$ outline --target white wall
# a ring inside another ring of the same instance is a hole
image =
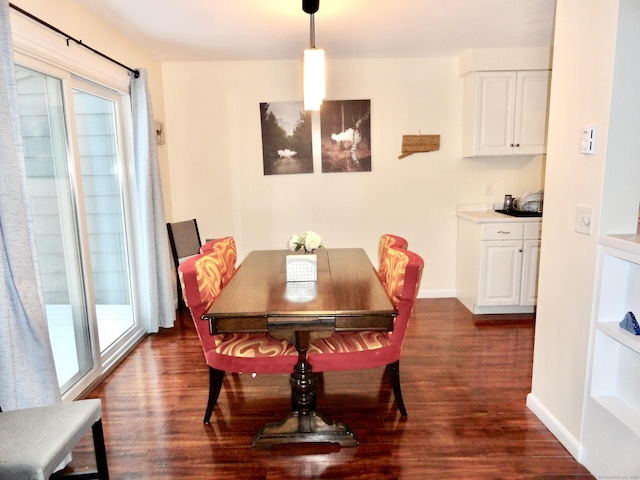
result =
[[[426,266],[421,295],[450,296],[455,294],[456,248],[456,203],[499,203],[506,192],[515,195],[542,188],[543,158],[461,159],[462,78],[458,74],[458,58],[418,59],[328,60],[327,96],[328,100],[371,99],[372,173],[320,173],[320,166],[316,161],[314,174],[263,176],[259,102],[301,101],[301,66],[299,61],[180,63],[163,64],[166,114],[166,139],[170,162],[173,221],[196,217],[203,237],[235,236],[241,259],[252,249],[284,248],[290,235],[310,228],[320,234],[328,247],[364,247],[375,263],[377,240],[382,233],[394,233],[407,237],[412,248],[424,257]],[[415,154],[398,161],[403,134],[441,134],[441,149],[436,152]],[[484,183],[492,183],[494,195],[484,196]]]
[[[527,403],[575,456],[579,457],[582,414],[593,302],[598,234],[600,230],[600,211],[603,199],[603,186],[607,148],[618,9],[618,0],[562,0],[557,5],[545,188],[545,212],[542,225],[542,243],[532,389]],[[574,232],[576,205],[594,206],[593,234],[589,236]],[[597,125],[597,145],[595,155],[583,155],[578,152],[580,129],[588,125]]]

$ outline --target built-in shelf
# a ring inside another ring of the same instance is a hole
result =
[[[632,334],[619,326],[619,322],[600,322],[596,328],[601,331],[616,341],[617,341],[637,353],[640,353],[640,336]]]
[[[637,380],[640,369],[640,357],[637,338],[627,338],[626,331],[617,326],[617,330],[613,330],[612,324],[605,324],[606,329],[600,329],[596,332],[591,389],[591,394],[594,399],[640,437],[640,384]]]
[[[637,435],[640,435],[640,415],[636,407],[628,404],[622,399],[612,396],[594,396],[593,399],[623,423]]]
[[[619,234],[615,235],[602,235],[599,239],[600,245],[612,247],[622,252],[626,252],[631,254],[640,255],[640,234]]]
[[[598,285],[596,289],[596,306],[594,313],[592,360],[588,388],[589,394],[585,402],[585,428],[583,436],[584,455],[588,463],[598,475],[620,474],[630,472],[639,472],[640,463],[635,457],[619,456],[612,449],[614,445],[622,445],[631,452],[640,450],[640,337],[619,326],[626,313],[631,311],[640,319],[640,234],[608,235],[600,237],[598,257]]]

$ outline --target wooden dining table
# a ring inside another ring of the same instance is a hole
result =
[[[264,425],[254,437],[253,446],[267,446],[275,444],[312,442],[325,443],[337,443],[343,446],[358,446],[357,436],[346,424],[326,419],[315,410],[318,386],[316,376],[307,357],[307,350],[314,340],[329,336],[335,332],[374,330],[392,331],[396,311],[381,283],[372,264],[364,250],[359,248],[328,249],[320,248],[313,253],[317,256],[317,280],[312,282],[287,282],[286,257],[293,252],[286,250],[252,251],[243,261],[235,274],[202,318],[210,321],[210,334],[253,332],[265,332],[277,339],[285,339],[294,344],[299,356],[291,376],[292,411],[284,420]]]

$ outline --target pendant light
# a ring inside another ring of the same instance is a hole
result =
[[[319,0],[302,0],[302,7],[304,12],[310,15],[310,48],[304,51],[303,83],[304,85],[304,109],[309,110],[318,111],[322,102],[325,97],[325,61],[324,50],[316,48],[315,43],[315,29],[314,14],[319,10]]]

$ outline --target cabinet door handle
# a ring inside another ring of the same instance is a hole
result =
[[[520,249],[518,250],[520,254],[521,253],[523,252],[523,249]]]
[[[510,234],[510,231],[504,231],[500,230],[502,231],[497,231],[498,234]]]

